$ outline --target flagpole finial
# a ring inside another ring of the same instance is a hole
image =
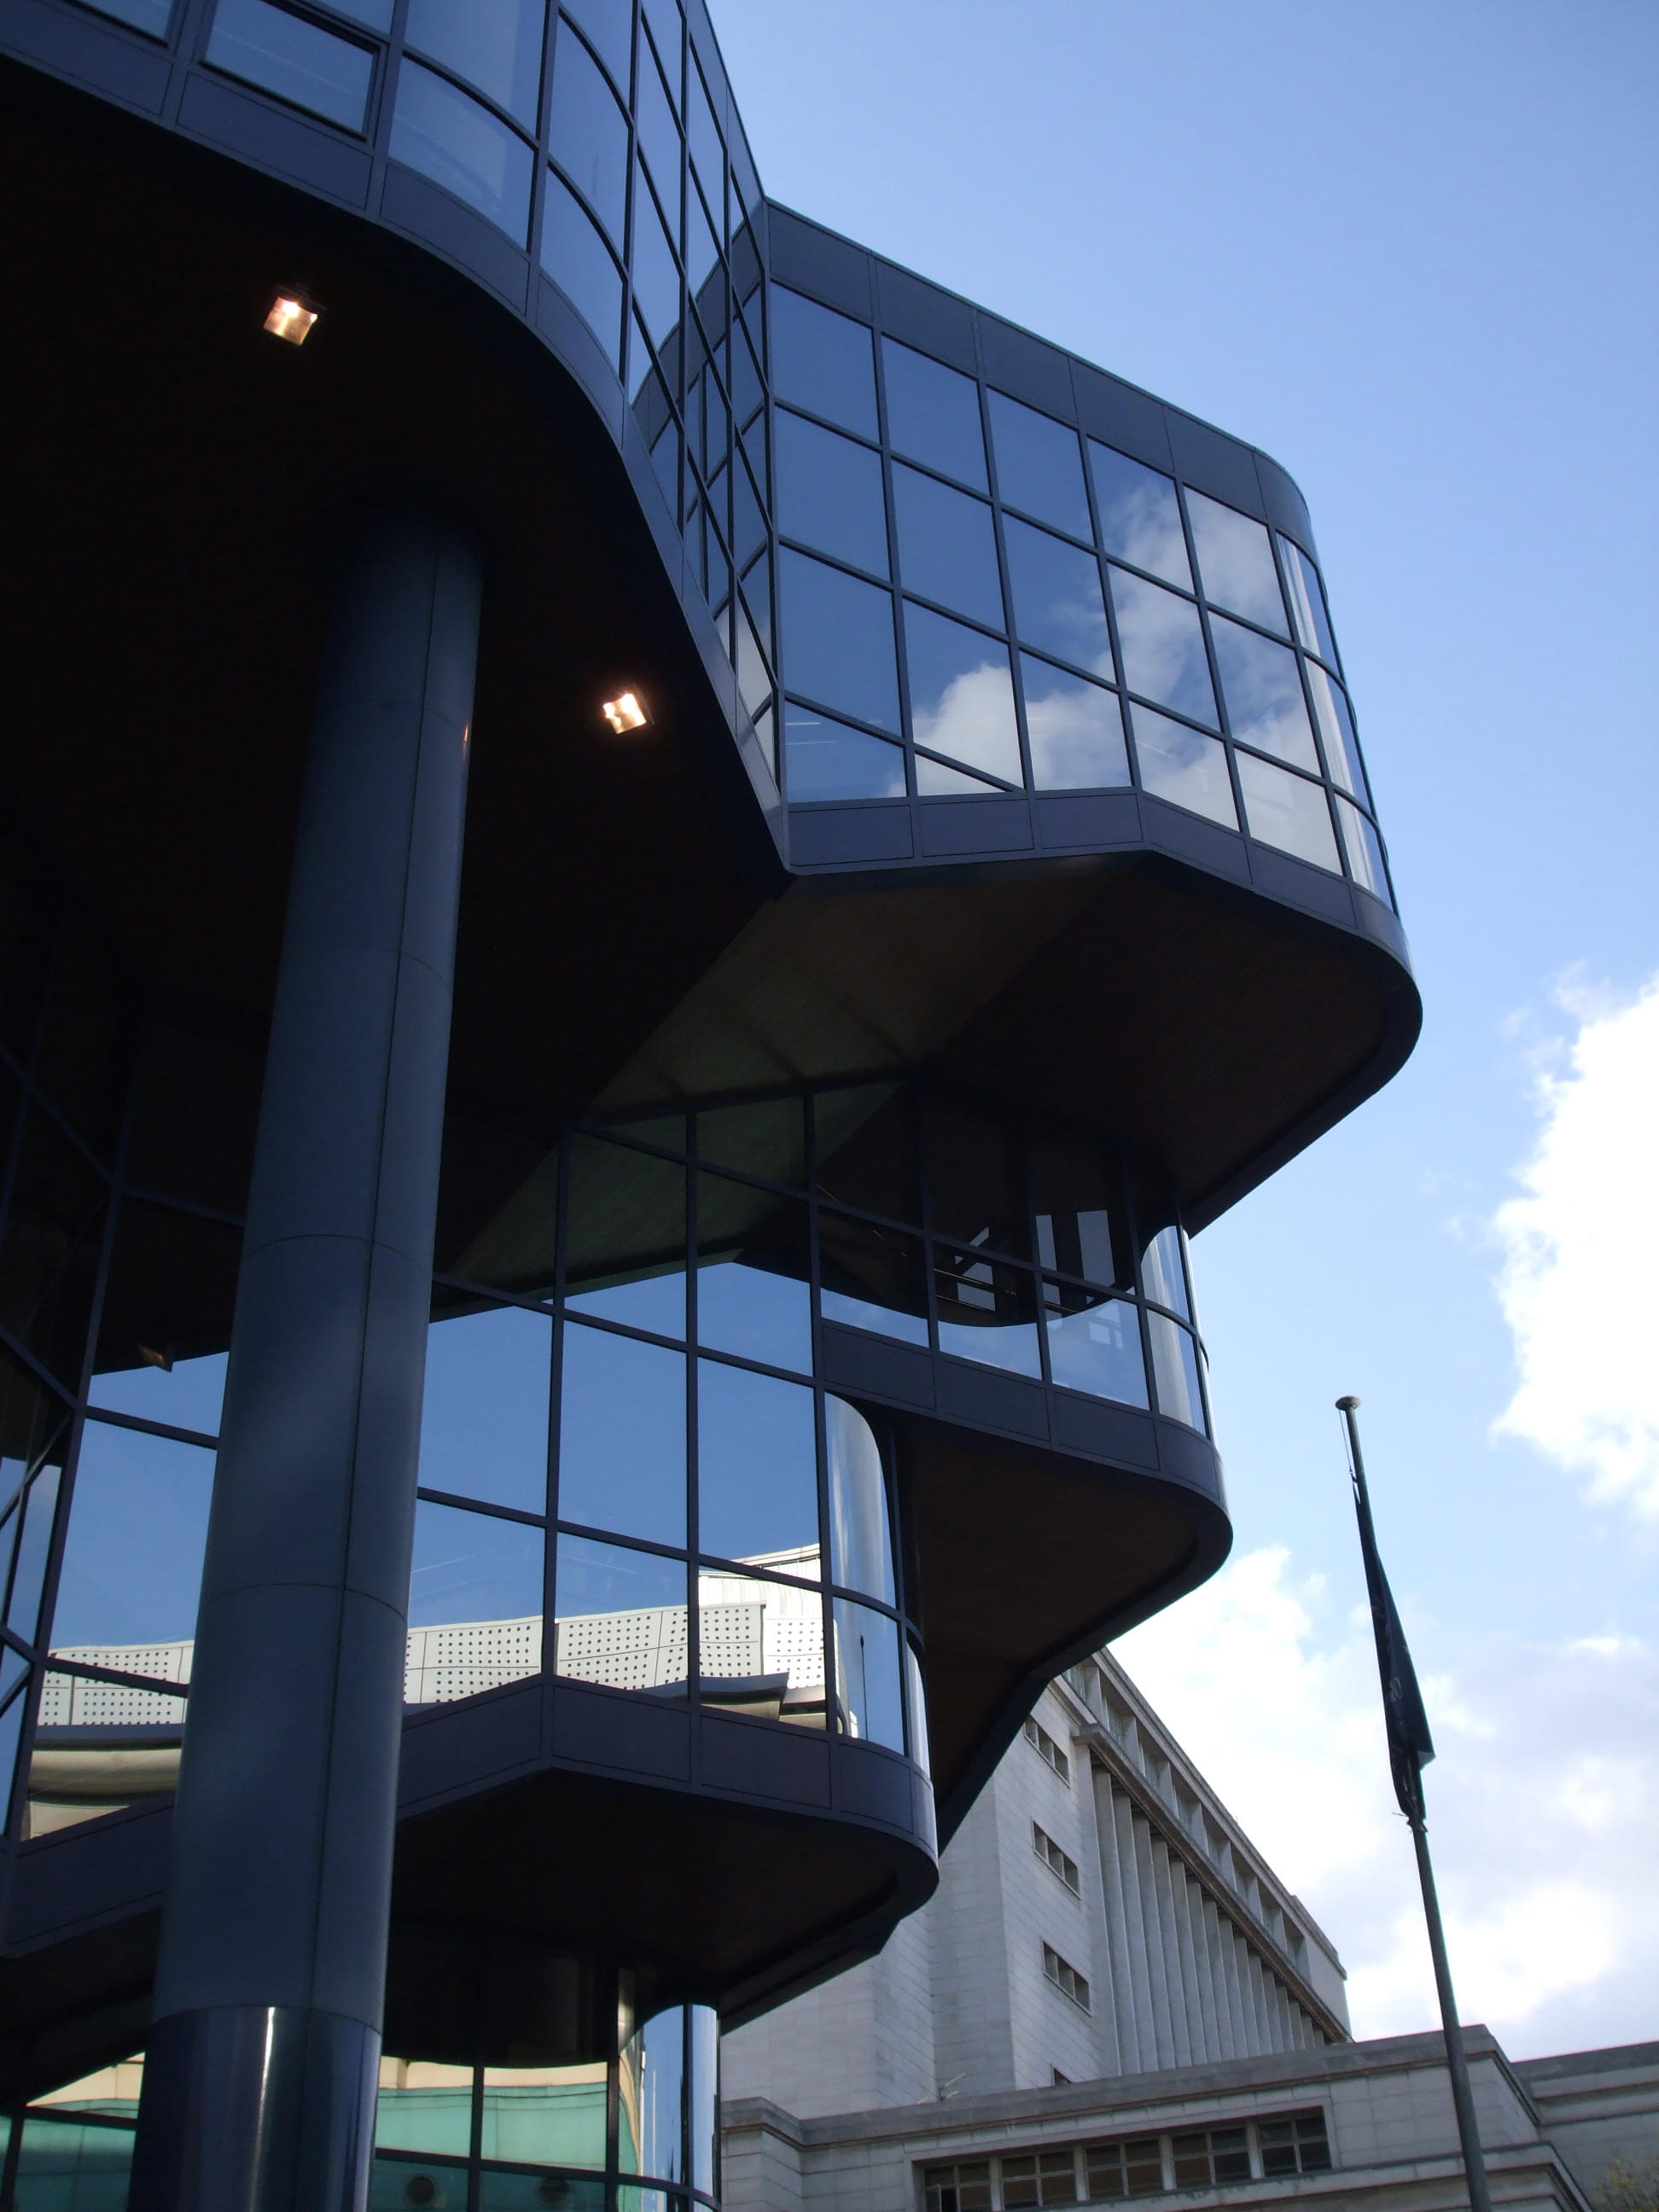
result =
[[[1336,1409],[1346,1413],[1358,1409],[1362,1402],[1357,1395],[1346,1395],[1335,1401]]]

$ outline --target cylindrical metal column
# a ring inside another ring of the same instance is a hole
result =
[[[135,2212],[350,2212],[366,2201],[380,2051],[417,1459],[481,583],[477,555],[453,526],[424,512],[387,509],[361,517],[343,542],[307,767],[263,1097],[208,1544],[131,2204]]]

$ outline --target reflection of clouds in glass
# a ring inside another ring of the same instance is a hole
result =
[[[903,755],[896,746],[792,704],[785,711],[787,775],[790,802],[904,796],[905,787]]]
[[[1331,776],[1338,785],[1369,805],[1370,798],[1352,722],[1344,691],[1317,663],[1310,661],[1305,664],[1316,716]]]
[[[1185,588],[1191,589],[1190,572],[1174,483],[1170,478],[1091,440],[1090,451],[1103,544],[1107,551]]]
[[[1318,762],[1293,652],[1218,617],[1211,623],[1218,669],[1233,738],[1317,774]]]
[[[940,695],[927,708],[918,702],[914,711],[916,742],[1018,786],[1022,781],[1012,684],[1006,659],[996,665],[988,661],[952,678]]]
[[[1018,630],[1022,640],[1109,678],[1114,675],[1098,570],[1094,556],[1012,518],[1006,520],[1005,532]]]
[[[1215,705],[1197,611],[1191,603],[1160,587],[1115,568],[1111,571],[1111,586],[1128,689],[1158,702],[1212,724],[1216,720]]]
[[[1386,903],[1392,903],[1380,842],[1373,824],[1346,799],[1338,797],[1336,805],[1352,875],[1356,882]]]
[[[919,753],[915,757],[917,793],[923,798],[957,795],[981,795],[1002,787]],[[853,1326],[875,1326],[872,1322],[854,1321]]]
[[[1281,534],[1279,538],[1296,634],[1301,643],[1335,666],[1336,653],[1321,581],[1314,564],[1295,543]]]
[[[1234,829],[1238,825],[1222,743],[1138,706],[1133,711],[1133,726],[1142,784],[1149,793]]]
[[[1197,492],[1188,490],[1188,499],[1202,586],[1207,600],[1287,635],[1285,616],[1266,526]]]
[[[1239,777],[1249,830],[1253,837],[1334,873],[1340,872],[1324,787],[1243,752],[1237,756]]]
[[[1023,657],[1022,666],[1033,782],[1038,789],[1079,789],[1126,785],[1130,780],[1119,703],[1115,693]]]

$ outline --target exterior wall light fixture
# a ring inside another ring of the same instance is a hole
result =
[[[280,293],[273,301],[263,325],[265,331],[296,346],[303,344],[318,317],[319,311],[295,296]]]
[[[606,701],[602,707],[602,714],[611,730],[615,733],[621,734],[644,727],[649,720],[636,695],[628,690],[613,700]]]

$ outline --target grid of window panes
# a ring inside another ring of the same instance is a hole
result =
[[[769,760],[774,758],[774,647],[761,194],[704,9],[666,0],[408,0],[398,37],[395,0],[331,0],[291,8],[285,0],[216,0],[201,53],[205,65],[359,138],[445,189],[532,257],[578,312],[622,381]],[[88,0],[101,12],[161,39],[169,32],[169,0]]]
[[[630,1977],[599,1973],[582,1962],[549,1960],[543,1970],[585,1985],[588,2002],[549,2008],[565,2027],[565,2040],[515,2064],[452,2064],[388,2055],[380,2061],[374,2161],[368,2201],[373,2212],[403,2212],[411,2207],[506,2212],[551,2204],[570,2212],[690,2212],[693,2204],[715,2203],[719,2185],[718,2017],[706,2007],[673,2006],[636,2019]],[[125,2203],[143,2069],[141,2054],[67,2085],[9,2118],[16,2154],[10,2162],[8,2203],[114,2206]]]
[[[778,284],[770,295],[788,795],[792,802],[1139,787],[1389,897],[1386,872],[1318,569],[1290,537],[940,361]]]
[[[1077,1863],[1037,1824],[1033,1822],[1033,1850],[1045,1865],[1048,1867],[1074,1894],[1080,1894],[1080,1876]]]
[[[240,1233],[239,1221],[259,1074],[258,1044],[161,1018],[137,1025],[132,988],[70,908],[20,867],[0,877],[0,1804],[13,1837],[38,1836],[172,1787],[177,1767]],[[211,1131],[192,1121],[198,1085],[209,1074],[222,1104],[240,1096],[248,1109],[241,1129],[228,1106]]]
[[[919,2174],[923,2212],[1027,2212],[1027,2208],[1109,2203],[1128,2197],[1331,2170],[1332,2160],[1323,2112],[1317,2111],[1226,2125],[1072,2144],[925,2166]]]

